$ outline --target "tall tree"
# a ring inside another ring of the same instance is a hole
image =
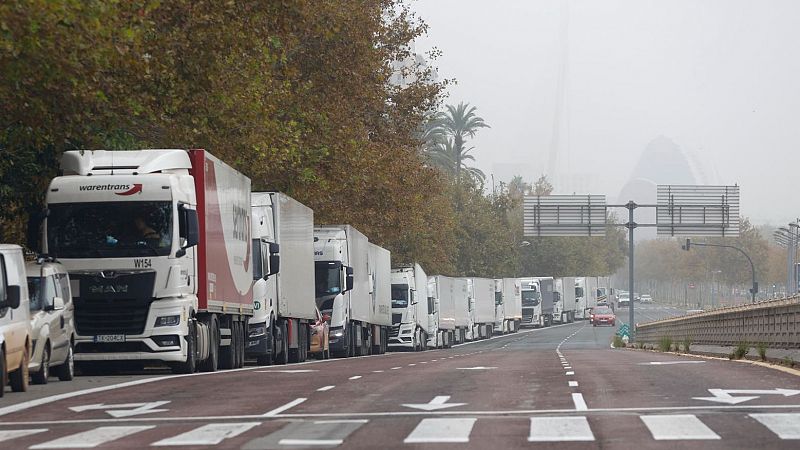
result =
[[[462,171],[466,172],[470,178],[478,177],[481,181],[486,178],[482,171],[468,166],[466,162],[470,160],[474,161],[474,157],[469,154],[474,148],[467,145],[468,139],[473,138],[479,129],[491,127],[482,118],[476,115],[477,108],[461,101],[458,106],[447,105],[447,111],[435,115],[429,124],[430,130],[428,134],[436,138],[430,146],[429,153],[434,164],[443,168],[454,177],[457,182],[462,182]]]

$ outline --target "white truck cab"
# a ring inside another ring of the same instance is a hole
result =
[[[0,397],[4,392],[7,381],[11,386],[13,391],[24,392],[28,389],[31,345],[31,328],[29,310],[29,299],[25,273],[25,264],[21,247],[8,244],[0,244]]]
[[[30,319],[32,331],[32,354],[29,369],[34,384],[47,384],[52,369],[61,381],[70,381],[74,376],[74,343],[75,339],[74,310],[69,276],[66,269],[59,263],[42,259],[26,264],[27,281],[30,298]]]
[[[402,348],[415,351],[425,350],[430,336],[436,333],[431,333],[429,317],[428,292],[428,277],[418,263],[413,265],[393,268],[391,274],[391,285],[392,327],[389,333],[389,348]]]

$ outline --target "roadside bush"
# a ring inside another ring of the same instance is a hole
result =
[[[795,365],[795,361],[789,356],[785,356],[783,360],[783,364],[789,367],[793,368]]]
[[[733,357],[732,359],[741,359],[745,357],[749,352],[750,348],[748,342],[740,342],[732,353]]]
[[[763,342],[757,344],[757,348],[759,356],[762,361],[767,361],[766,353],[767,351],[767,344]]]
[[[624,348],[625,344],[621,336],[617,335],[615,335],[613,341],[613,346],[616,348]]]
[[[662,337],[659,343],[659,350],[663,352],[668,352],[672,350],[672,346],[673,342],[671,337],[667,336],[663,336],[665,337]]]
[[[691,338],[687,337],[686,337],[683,342],[683,351],[686,353],[690,353],[691,351],[690,349],[692,342]]]

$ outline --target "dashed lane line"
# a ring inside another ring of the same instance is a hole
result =
[[[329,385],[317,389],[318,392],[323,392],[328,391],[336,387],[334,386],[336,385]]]
[[[356,380],[362,378],[362,376],[360,375],[355,375],[357,376],[353,376],[348,379],[350,380]]]

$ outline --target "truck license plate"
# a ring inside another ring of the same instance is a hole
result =
[[[120,335],[114,334],[116,335],[98,335],[94,337],[94,343],[116,343],[125,342],[125,335]]]

